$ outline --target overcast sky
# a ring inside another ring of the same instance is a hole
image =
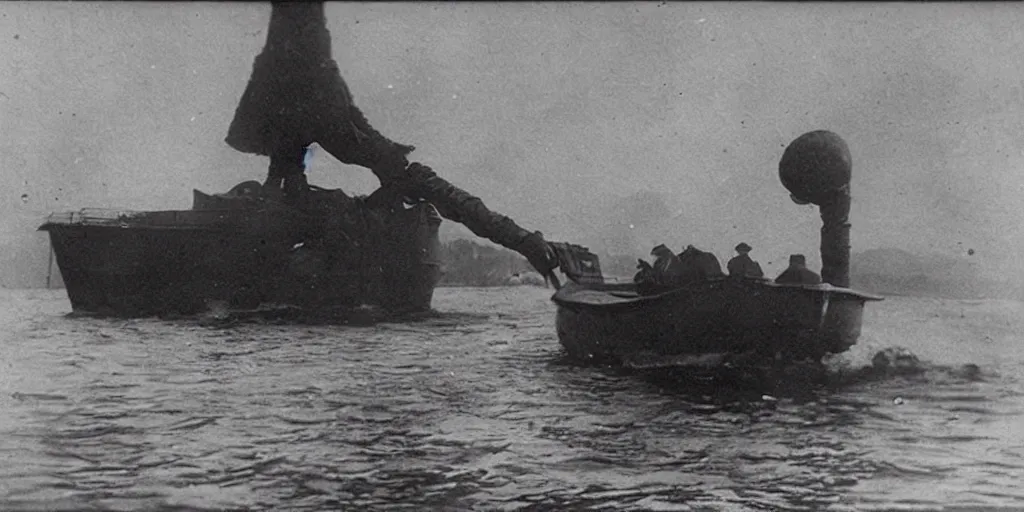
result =
[[[720,3],[464,3],[328,4],[327,9],[335,58],[359,105],[374,126],[393,139],[418,146],[412,156],[531,229],[541,229],[549,239],[589,242],[609,227],[599,209],[644,189],[660,193],[675,217],[675,234],[660,241],[678,249],[690,242],[729,258],[737,241],[748,241],[763,262],[801,251],[817,266],[819,219],[816,210],[791,203],[776,174],[783,147],[805,131],[828,128],[849,143],[854,159],[853,250],[887,247],[968,257],[995,271],[1021,276],[1018,253],[1024,246],[1024,4]],[[0,238],[12,241],[32,232],[46,212],[96,206],[147,209],[190,208],[192,187],[213,193],[265,175],[267,159],[237,153],[222,141],[263,41],[271,6],[258,3],[163,3],[7,2],[0,6],[0,163],[8,184],[0,195]],[[367,194],[377,185],[369,170],[341,165],[321,153],[315,157],[309,180],[316,184]]]

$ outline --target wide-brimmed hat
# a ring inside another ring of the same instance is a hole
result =
[[[735,249],[738,252],[750,252],[753,248],[747,244],[748,243],[742,242],[736,246]]]

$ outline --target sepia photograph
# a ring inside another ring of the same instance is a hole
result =
[[[1024,110],[1024,5],[1006,2],[638,2],[28,1],[0,2],[0,232],[0,512],[191,511],[1024,511]]]

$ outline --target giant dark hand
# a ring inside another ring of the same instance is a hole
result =
[[[527,258],[530,263],[542,277],[548,278],[553,276],[553,270],[559,267],[559,263],[557,254],[553,247],[545,241],[541,233],[539,231],[526,235],[519,246],[513,249]]]

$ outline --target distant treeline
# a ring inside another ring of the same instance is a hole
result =
[[[954,276],[932,276],[921,274],[906,276],[895,276],[876,273],[851,273],[851,280],[853,288],[884,295],[900,295],[949,298],[956,299],[1005,299],[1024,300],[1024,285],[1016,283],[984,279],[976,279]]]
[[[526,259],[517,253],[504,248],[484,245],[465,239],[459,239],[442,244],[443,274],[440,286],[470,286],[479,287],[508,285],[515,274],[538,276]]]
[[[1024,300],[1024,283],[991,280],[982,277],[981,269],[969,259],[935,255],[923,256],[897,249],[885,248],[852,253],[850,275],[852,288],[885,295],[931,296],[958,299],[1007,299]],[[603,273],[607,276],[628,277],[635,274],[637,257],[600,255]]]
[[[886,248],[854,253],[851,257],[851,284],[855,289],[886,295],[932,296],[965,299],[991,298],[1024,300],[1024,284],[1010,281],[998,281],[982,278],[979,267],[968,258],[915,255],[903,250]],[[523,256],[510,250],[465,239],[458,239],[442,244],[443,273],[440,286],[465,286],[484,287],[543,283],[542,279]],[[35,244],[11,244],[6,247],[3,269],[9,271],[0,285],[5,287],[24,288],[44,287],[48,273],[52,289],[64,287],[56,261],[50,261],[45,237],[38,237]],[[606,277],[631,278],[636,272],[637,256],[599,254],[602,271]]]
[[[484,245],[465,239],[458,239],[441,245],[444,261],[444,274],[440,286],[502,286],[516,283],[512,276],[519,274],[524,282],[521,284],[538,284],[543,280],[524,257],[513,251],[500,247]],[[616,255],[598,254],[602,272],[607,277],[624,278],[629,279],[636,273],[637,257],[630,255]]]
[[[963,299],[999,298],[1024,300],[1024,286],[1020,283],[985,279],[977,265],[968,259],[939,256],[920,256],[898,249],[875,249],[853,254],[851,258],[851,283],[855,288],[874,293],[896,295],[930,296]]]

